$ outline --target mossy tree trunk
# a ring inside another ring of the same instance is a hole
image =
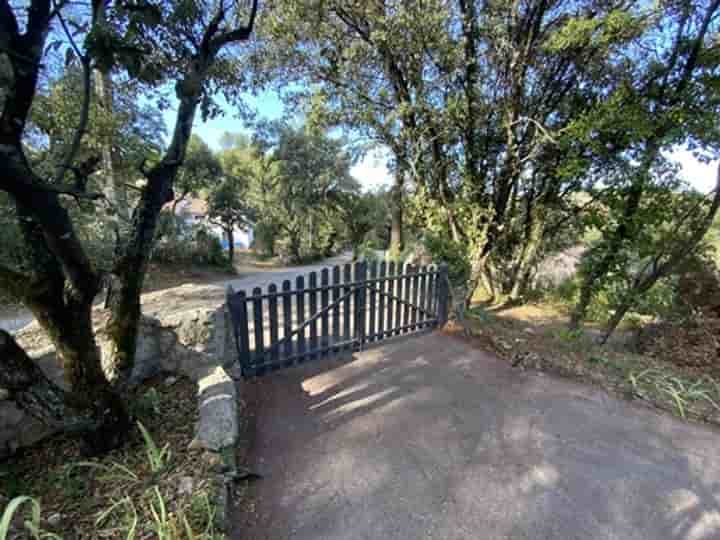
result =
[[[394,182],[391,193],[391,225],[390,244],[389,249],[392,254],[399,255],[402,251],[404,247],[403,228],[403,196],[405,177],[403,170],[399,165],[395,175]]]

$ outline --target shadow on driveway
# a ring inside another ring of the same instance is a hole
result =
[[[251,417],[246,435],[250,448],[244,462],[265,477],[252,485],[246,499],[234,517],[235,540],[319,539],[660,539],[707,540],[720,538],[720,432],[690,424],[609,396],[600,390],[545,375],[515,371],[506,364],[451,337],[434,333],[356,354],[352,361],[329,360],[283,371],[243,384],[244,399]]]

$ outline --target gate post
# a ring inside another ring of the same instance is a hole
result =
[[[441,328],[447,323],[449,311],[449,300],[450,290],[448,272],[448,264],[443,262],[439,265],[438,276],[438,315],[438,327]]]
[[[356,336],[359,341],[359,349],[363,351],[366,335],[366,299],[367,283],[365,282],[367,277],[367,267],[365,262],[360,262],[356,264],[356,269],[354,279],[356,283],[355,306],[355,332]]]
[[[230,311],[233,328],[242,375],[254,374],[250,372],[250,360],[247,307],[246,302],[246,292],[242,290],[232,294],[228,294],[226,302]]]

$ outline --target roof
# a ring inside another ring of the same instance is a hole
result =
[[[208,209],[208,205],[205,200],[198,198],[188,198],[179,202],[176,207],[176,215],[189,214],[199,216],[203,216],[207,215]],[[169,209],[173,206],[173,202],[169,202],[163,207]]]
[[[208,205],[206,201],[202,199],[198,198],[192,198],[185,201],[184,200],[183,211],[193,214],[198,215],[206,215],[208,211]]]

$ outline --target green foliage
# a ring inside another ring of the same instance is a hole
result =
[[[157,238],[151,259],[159,264],[180,265],[195,264],[206,265],[218,268],[231,268],[228,260],[219,238],[208,230],[204,224],[188,224],[180,217],[174,215],[168,210],[161,212],[160,221],[156,232]]]
[[[188,143],[185,160],[179,171],[175,184],[175,201],[183,200],[187,195],[199,196],[201,191],[207,189],[214,184],[221,175],[223,171],[221,163],[206,143],[198,135],[192,135]]]
[[[203,260],[206,264],[217,267],[232,269],[229,261],[222,246],[221,242],[215,235],[207,235],[207,249],[203,253]]]
[[[246,202],[246,198],[245,194],[247,177],[239,176],[225,176],[215,184],[210,191],[208,199],[208,216],[210,220],[219,224],[225,229],[232,229],[245,226],[249,223],[249,217],[251,211]]]
[[[7,540],[10,529],[10,526],[14,515],[19,512],[23,505],[30,505],[30,519],[23,522],[24,528],[30,535],[33,540],[62,540],[60,537],[52,533],[44,531],[40,528],[41,514],[41,509],[40,504],[36,499],[25,496],[19,496],[10,500],[4,510],[0,520],[0,540]]]
[[[284,258],[294,263],[311,261],[330,254],[342,245],[347,227],[359,223],[357,219],[348,221],[347,215],[363,199],[358,197],[359,186],[349,173],[351,161],[343,140],[331,138],[326,133],[309,127],[297,128],[280,123],[265,125],[257,134],[254,148],[248,154],[247,178],[249,182],[246,199],[255,219],[256,234],[266,252],[275,252],[275,248]]]
[[[555,336],[561,340],[567,342],[573,342],[579,340],[583,335],[583,331],[580,329],[572,329],[562,328],[555,331]]]
[[[440,261],[448,264],[448,275],[450,282],[453,286],[460,286],[467,282],[470,276],[470,262],[468,258],[467,246],[460,242],[456,242],[447,237],[429,233],[424,236],[424,245],[430,253],[434,261]]]
[[[709,404],[714,410],[720,412],[720,384],[710,376],[705,376],[695,379],[678,376],[660,369],[651,368],[636,372],[632,371],[628,375],[628,379],[636,395],[641,398],[650,392],[665,398],[675,409],[679,416],[686,418],[696,403],[703,402]]]
[[[363,4],[280,0],[263,22],[253,61],[260,69],[258,79],[282,89],[306,107],[313,124],[340,126],[385,145],[391,152],[391,164],[408,177],[403,204],[406,219],[418,229],[444,239],[433,243],[434,250],[455,264],[457,280],[467,277],[469,295],[480,282],[488,283],[498,297],[528,298],[533,274],[543,259],[580,243],[591,234],[596,238],[583,276],[585,297],[604,296],[617,312],[632,307],[647,312],[640,299],[671,274],[678,261],[695,248],[711,205],[705,204],[694,215],[688,208],[697,197],[686,194],[666,156],[682,145],[708,160],[717,154],[720,144],[717,115],[720,110],[720,56],[714,53],[711,36],[717,32],[717,6],[709,2],[686,3],[548,2],[470,2],[449,5],[438,1],[415,3],[390,1],[369,9]]]
[[[171,452],[168,443],[163,448],[159,448],[150,434],[142,423],[138,421],[137,425],[141,432],[145,446],[149,466],[152,473],[157,474],[166,468],[171,458]]]
[[[381,262],[381,257],[379,257],[377,251],[371,243],[363,243],[355,249],[355,259],[364,261],[368,263]]]
[[[628,323],[639,322],[641,317],[656,319],[665,319],[674,317],[677,312],[677,279],[674,275],[662,280],[649,291],[637,298],[628,320]],[[612,315],[615,307],[623,300],[628,288],[617,280],[609,283],[596,293],[588,307],[586,318],[589,322],[606,323]],[[568,310],[578,303],[582,284],[582,276],[576,276],[563,280],[558,286],[543,292],[543,296],[549,301],[563,305]]]

